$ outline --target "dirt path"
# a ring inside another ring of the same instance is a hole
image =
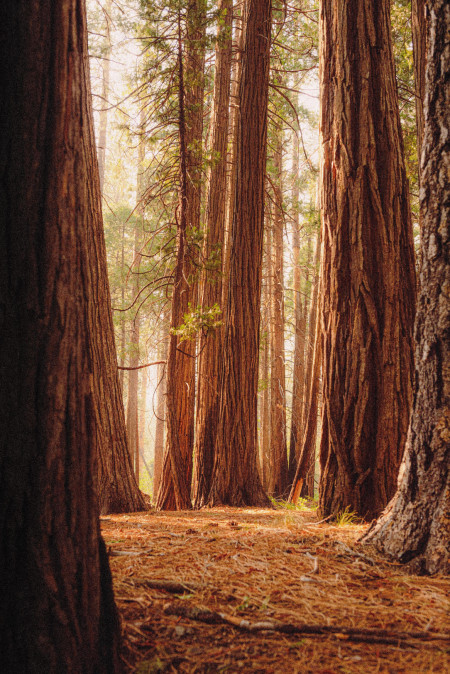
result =
[[[335,526],[317,523],[315,512],[223,508],[196,512],[131,514],[102,518],[102,530],[109,550],[117,601],[123,621],[124,641],[123,655],[128,671],[149,674],[155,672],[254,672],[331,674],[361,672],[402,672],[406,674],[450,671],[449,640],[434,639],[432,635],[449,633],[448,578],[408,576],[400,566],[388,563],[356,543],[365,527],[353,525]]]

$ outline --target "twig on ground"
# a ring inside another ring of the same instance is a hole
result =
[[[412,641],[416,640],[427,641],[450,641],[447,635],[427,632],[395,632],[390,630],[370,629],[360,629],[342,626],[337,626],[302,624],[298,625],[273,621],[260,621],[252,623],[247,620],[215,611],[202,607],[190,606],[185,603],[175,602],[164,609],[165,614],[178,616],[210,624],[229,624],[237,628],[250,632],[271,631],[289,634],[299,634],[314,637],[329,635],[341,639],[352,641],[368,643],[379,643],[398,646],[413,646]]]

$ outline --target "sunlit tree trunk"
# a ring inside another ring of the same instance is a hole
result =
[[[321,516],[336,514],[348,508],[369,519],[378,515],[395,492],[398,471],[404,448],[412,400],[413,355],[412,339],[415,299],[415,268],[408,189],[404,160],[390,30],[390,1],[353,0],[338,8],[329,0],[322,0],[320,10],[322,197],[324,252],[323,263],[325,284],[323,290],[323,419],[320,452],[321,467],[320,496]]]
[[[301,419],[304,390],[305,360],[305,316],[304,305],[307,301],[302,299],[301,290],[300,248],[299,203],[299,183],[298,179],[299,169],[299,149],[297,136],[293,133],[293,162],[292,166],[293,182],[292,197],[293,207],[292,226],[293,248],[293,280],[295,335],[294,348],[293,384],[289,454],[289,465],[288,472],[290,485],[294,478],[298,458],[301,435]]]
[[[450,27],[450,11],[446,0],[425,0],[429,16],[427,55],[424,138],[421,171],[422,178],[421,207],[423,228],[421,246],[422,252],[421,283],[415,329],[416,347],[416,374],[414,403],[405,454],[399,479],[397,493],[366,539],[390,555],[403,562],[413,561],[416,571],[450,573],[450,562],[448,543],[450,536],[450,475],[450,316],[448,290],[450,286],[449,240],[450,191],[448,178],[450,167],[448,134],[443,131],[450,128],[450,112],[448,90],[448,74],[450,70],[450,56],[448,38]]]
[[[156,507],[166,510],[178,510],[191,508],[191,487],[193,456],[195,393],[195,340],[182,341],[173,331],[183,323],[185,314],[197,306],[197,272],[198,254],[195,247],[195,232],[199,230],[200,219],[202,165],[202,147],[206,5],[204,0],[190,0],[187,10],[186,33],[183,50],[180,19],[179,30],[179,125],[180,147],[180,203],[178,211],[177,256],[172,303],[171,332],[167,368],[167,435],[161,482]]]
[[[103,9],[105,20],[105,39],[104,48],[102,54],[102,88],[101,109],[99,115],[99,132],[97,150],[100,184],[100,190],[103,195],[106,160],[107,126],[108,110],[108,101],[110,81],[110,68],[111,46],[110,28],[111,16],[111,0],[106,0]]]
[[[425,0],[412,0],[411,7],[412,31],[413,45],[416,105],[417,144],[420,164],[420,149],[422,145],[424,126],[424,113],[423,108],[425,96],[425,79],[426,57],[426,30],[425,7]]]
[[[270,333],[271,337],[271,369],[270,422],[271,434],[270,445],[271,473],[269,485],[269,491],[276,496],[281,497],[287,488],[286,408],[284,330],[284,275],[283,252],[283,234],[284,224],[282,196],[282,132],[280,128],[276,133],[274,148],[274,165],[275,173],[273,182],[274,190],[272,251],[271,260],[271,269],[272,283]]]
[[[271,312],[270,305],[272,293],[272,272],[271,265],[272,243],[272,214],[270,208],[266,208],[264,230],[263,271],[262,295],[261,308],[262,323],[261,332],[263,336],[262,353],[260,360],[260,376],[264,384],[260,409],[261,447],[261,455],[260,462],[263,487],[268,492],[271,472],[270,451],[270,439],[271,435],[270,420],[270,335]]]
[[[245,8],[245,32],[240,93],[240,110],[235,207],[231,240],[229,288],[224,327],[224,343],[219,420],[212,485],[208,504],[249,505],[267,505],[269,501],[262,487],[257,469],[257,401],[261,279],[264,214],[264,182],[266,157],[267,117],[271,23],[271,0],[249,0]]]
[[[224,311],[227,305],[228,283],[230,268],[230,242],[235,203],[235,198],[237,167],[237,157],[239,114],[239,94],[242,71],[242,56],[244,32],[242,22],[242,9],[238,10],[238,2],[234,8],[233,26],[234,30],[233,49],[234,59],[232,64],[229,121],[229,137],[228,142],[229,148],[227,161],[228,165],[226,197],[224,244],[222,262],[223,281],[222,286],[222,307]]]
[[[165,424],[166,406],[166,364],[161,363],[158,367],[155,413],[156,417],[154,453],[153,501],[155,500],[160,486],[164,447]],[[164,337],[160,337],[160,342],[158,348],[158,360],[167,360],[168,346],[168,340]]]
[[[303,398],[302,421],[302,450],[303,457],[302,461],[306,468],[301,496],[314,497],[315,481],[315,446],[318,410],[320,366],[320,356],[316,355],[319,348],[316,328],[319,296],[319,276],[321,241],[319,234],[316,240],[313,264],[313,282],[308,323],[308,337],[306,341],[305,368],[305,394]],[[305,446],[305,436],[311,414],[314,426],[314,431],[310,431],[311,439]],[[314,363],[317,368],[314,370]]]
[[[293,481],[289,497],[289,501],[296,503],[299,496],[314,497],[314,476],[315,454],[317,431],[320,384],[321,354],[321,330],[319,322],[316,321],[312,368],[311,375],[311,386],[309,392],[306,396],[307,400],[304,430],[302,437],[296,471]]]
[[[121,671],[118,650],[120,632],[106,550],[98,529],[97,456],[105,450],[103,410],[106,405],[116,415],[118,401],[106,385],[100,401],[99,390],[108,378],[102,367],[114,373],[118,388],[112,321],[99,322],[94,304],[101,302],[98,312],[110,319],[111,310],[97,284],[107,290],[106,261],[102,230],[100,194],[89,83],[85,5],[82,1],[42,2],[19,1],[0,4],[1,99],[0,104],[0,296],[1,318],[0,343],[0,560],[1,595],[0,612],[0,660],[2,672],[13,674],[80,672],[87,674],[112,674]],[[106,340],[111,358],[107,363],[93,351]],[[91,247],[96,246],[98,256],[94,261]]]
[[[126,321],[121,313],[120,332],[120,359],[119,380],[122,396],[124,395],[125,356],[126,344]],[[125,310],[125,222],[122,226],[121,249],[121,309]]]
[[[127,412],[126,418],[128,442],[137,482],[139,483],[139,420],[138,397],[140,370],[138,369],[140,362],[140,326],[141,322],[140,303],[139,299],[134,307],[134,316],[132,321],[129,347],[130,351],[128,379]],[[136,212],[137,216],[134,236],[134,255],[131,267],[131,275],[133,290],[133,301],[138,297],[141,285],[140,281],[141,263],[142,256],[141,251],[144,222],[144,206],[143,202],[144,188],[144,167],[145,151],[143,113],[141,113],[141,119],[140,138],[138,148],[137,199]]]
[[[214,96],[212,127],[211,135],[212,165],[209,177],[206,219],[206,242],[204,253],[206,267],[202,275],[202,288],[201,307],[204,312],[215,305],[220,307],[222,298],[222,259],[225,225],[225,198],[227,179],[226,173],[232,46],[231,32],[232,24],[232,0],[220,0],[218,9],[220,13],[216,49]],[[199,342],[200,347],[196,427],[194,491],[193,498],[196,507],[202,506],[208,497],[211,481],[218,414],[218,380],[221,357],[222,330],[218,329],[214,334],[201,334]]]

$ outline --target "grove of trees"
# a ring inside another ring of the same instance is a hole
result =
[[[318,499],[319,517],[332,518],[349,511],[372,524],[364,539],[394,558],[429,573],[449,572],[450,325],[449,300],[449,48],[450,10],[445,0],[413,0],[410,15],[407,1],[327,0],[285,3],[274,0],[191,0],[104,2],[77,0],[16,1],[0,7],[1,92],[0,183],[0,587],[0,667],[6,672],[117,672],[119,668],[119,624],[106,551],[99,530],[99,513],[146,510],[151,496],[156,509],[179,510],[222,505],[271,507],[271,499]]]

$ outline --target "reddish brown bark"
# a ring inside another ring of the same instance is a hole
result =
[[[319,298],[319,274],[321,247],[321,238],[319,233],[316,240],[313,267],[313,282],[308,323],[308,337],[306,341],[306,347],[305,360],[306,364],[305,373],[305,392],[302,411],[302,433],[301,464],[307,468],[302,469],[301,476],[304,480],[300,495],[313,498],[315,491],[315,465],[317,421],[320,385],[319,381],[320,373],[320,335],[316,330]]]
[[[97,455],[104,450],[102,409],[105,403],[115,409],[115,402],[105,388],[106,403],[98,399],[98,388],[106,380],[93,348],[102,340],[113,340],[112,325],[102,329],[94,317],[92,305],[98,301],[97,281],[107,286],[105,249],[99,251],[100,268],[93,266],[91,245],[99,246],[98,238],[102,228],[98,171],[93,132],[87,49],[87,33],[84,1],[32,2],[25,0],[0,5],[0,53],[2,62],[0,116],[3,132],[0,136],[0,379],[0,573],[2,592],[0,611],[0,659],[2,671],[15,674],[75,672],[109,674],[120,671],[118,652],[119,628],[106,551],[98,528]]]
[[[299,198],[299,183],[298,179],[299,167],[299,154],[298,139],[295,133],[292,140],[293,146],[293,164],[292,168],[293,178],[292,200],[293,204],[292,234],[293,240],[293,282],[294,304],[295,335],[294,350],[293,384],[289,454],[289,466],[288,470],[289,482],[292,485],[298,460],[302,429],[301,421],[304,391],[305,361],[305,321],[306,313],[305,308],[306,300],[302,299],[301,291],[300,254]]]
[[[321,457],[320,505],[321,515],[337,514],[348,507],[369,519],[378,515],[395,491],[398,471],[405,443],[411,405],[413,364],[412,338],[415,298],[415,273],[411,222],[390,31],[390,1],[353,0],[338,8],[328,0],[322,0],[320,14],[322,174],[323,260],[324,287],[322,320],[323,340],[323,420],[320,453]]]
[[[427,57],[424,139],[421,170],[422,180],[420,202],[423,226],[421,245],[422,261],[420,277],[420,291],[415,329],[416,347],[416,374],[414,402],[406,449],[396,495],[365,539],[402,562],[412,562],[416,571],[449,573],[450,507],[450,314],[448,294],[450,283],[450,242],[448,225],[450,212],[450,191],[448,178],[450,167],[450,145],[447,131],[450,126],[449,87],[450,57],[448,39],[450,27],[450,16],[448,4],[445,0],[426,0],[429,15]]]
[[[201,303],[202,311],[206,311],[215,305],[221,306],[222,294],[222,255],[224,243],[225,221],[225,195],[227,184],[227,151],[232,45],[231,33],[232,23],[232,0],[221,0],[218,7],[220,21],[217,35],[211,148],[213,157],[213,163],[209,176],[206,221],[206,242],[204,248],[204,253],[206,268],[202,275],[202,292]],[[200,349],[198,383],[196,428],[194,489],[193,499],[196,507],[203,506],[208,496],[211,484],[218,413],[218,382],[221,357],[222,332],[220,328],[212,334],[201,334],[199,342]],[[220,263],[217,267],[213,266],[214,254],[218,256]]]
[[[177,256],[172,303],[171,331],[167,367],[167,436],[161,483],[157,501],[157,508],[167,510],[178,510],[191,508],[191,485],[193,461],[195,391],[195,340],[183,340],[173,332],[183,324],[185,314],[195,308],[197,303],[197,283],[196,278],[198,258],[193,235],[200,225],[203,109],[205,30],[205,0],[190,0],[187,12],[185,46],[183,51],[181,31],[181,18],[179,25],[179,120],[180,152],[180,199],[177,234]],[[182,62],[185,53],[186,63]]]
[[[250,505],[268,505],[269,501],[262,487],[257,468],[257,401],[261,276],[264,216],[264,186],[267,128],[267,112],[271,23],[271,0],[249,0],[245,9],[245,31],[240,94],[240,111],[235,208],[231,241],[229,287],[224,329],[223,369],[221,379],[221,394],[214,469],[209,504]]]
[[[270,352],[271,356],[270,435],[270,461],[271,465],[269,487],[270,493],[277,497],[283,496],[287,488],[287,476],[286,409],[285,372],[284,328],[284,275],[283,252],[283,235],[284,225],[282,195],[282,131],[277,129],[274,151],[274,165],[275,173],[273,183],[274,188],[273,225],[271,268],[272,283],[270,327],[271,345]]]

